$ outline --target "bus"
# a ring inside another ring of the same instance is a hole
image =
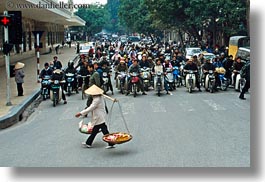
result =
[[[246,36],[231,36],[229,40],[228,55],[232,55],[234,60],[237,58],[235,57],[237,53],[239,47],[245,47],[249,48],[250,46],[250,38]]]

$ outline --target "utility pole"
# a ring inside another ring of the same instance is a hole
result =
[[[11,101],[11,97],[10,82],[10,54],[9,52],[5,54],[6,73],[6,79],[7,77],[6,84],[6,106],[10,106],[12,105]],[[4,15],[3,17],[5,18],[1,19],[1,23],[2,22],[4,26],[4,41],[8,46],[9,41],[8,26],[11,20],[11,19],[6,18],[8,17],[8,12],[6,11],[4,11]]]

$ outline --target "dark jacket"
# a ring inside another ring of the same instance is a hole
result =
[[[47,75],[50,76],[53,74],[53,70],[50,68],[46,69],[48,70],[44,69],[42,70],[39,76],[39,78],[45,78],[43,77]]]
[[[53,65],[54,69],[61,69],[62,67],[62,65],[60,61],[58,59],[57,61],[53,61],[54,65],[54,67]]]
[[[187,64],[184,66],[184,70],[191,70],[195,71],[199,69],[198,68],[196,64],[194,63],[190,63],[192,64]]]

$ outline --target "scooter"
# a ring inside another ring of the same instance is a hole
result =
[[[102,88],[104,92],[104,93],[108,92],[110,88],[109,81],[109,74],[111,74],[107,72],[103,72],[102,75],[102,76],[103,81]]]
[[[197,71],[192,70],[188,70],[187,73],[185,82],[186,84],[186,88],[187,88],[189,93],[193,93],[192,92],[196,85],[196,78],[195,74]]]
[[[146,67],[142,68],[141,69],[141,77],[143,81],[143,86],[145,91],[148,91],[148,89],[150,85],[151,76],[150,71],[151,71],[150,68]]]
[[[176,66],[175,67],[174,65],[173,70],[174,83],[176,87],[180,87],[182,84],[182,77],[181,77],[179,68]]]
[[[118,72],[117,79],[116,77],[117,81],[117,85],[118,91],[119,89],[122,94],[123,94],[126,89],[127,91],[127,74],[124,72]]]
[[[154,88],[157,92],[157,95],[160,96],[162,91],[163,91],[164,86],[163,83],[163,73],[159,72],[155,75],[154,80],[155,78]]]
[[[65,80],[62,81],[56,80],[52,81],[51,82],[51,87],[50,94],[50,98],[53,103],[54,108],[58,103],[59,103],[62,98],[62,92],[61,85],[59,84],[65,83]]]
[[[46,75],[45,75],[41,82],[42,88],[42,90],[41,94],[43,98],[43,100],[46,100],[49,96],[49,88],[51,83],[50,82],[50,76]]]
[[[131,90],[135,98],[137,94],[137,91],[138,93],[140,89],[138,88],[138,84],[140,77],[139,79],[139,74],[135,72],[134,71],[131,75],[132,78],[131,79],[132,86]]]
[[[75,74],[71,73],[68,73],[64,76],[66,76],[66,81],[67,85],[66,92],[67,90],[67,95],[70,96],[74,88],[73,87],[74,80],[75,78]]]
[[[218,76],[220,81],[220,87],[222,91],[226,91],[230,83],[230,79],[225,77],[225,74],[220,74],[219,72]]]
[[[172,71],[171,68],[166,68],[166,72],[165,79],[168,86],[168,89],[171,91],[175,89],[175,85],[174,76]]]
[[[216,83],[214,72],[213,70],[209,70],[207,76],[206,74],[204,86],[206,90],[206,91],[210,91],[210,93],[213,93],[214,91],[215,85],[215,81]]]

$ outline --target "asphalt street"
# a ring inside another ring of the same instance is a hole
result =
[[[247,101],[238,99],[239,92],[230,88],[226,91],[220,91],[212,94],[204,91],[200,92],[188,93],[185,87],[180,87],[170,95],[163,94],[159,98],[154,91],[149,91],[146,96],[140,94],[135,98],[131,95],[127,96],[122,95],[115,90],[113,97],[118,99],[130,133],[134,137],[131,141],[118,145],[113,149],[104,149],[107,144],[102,139],[102,133],[98,134],[93,144],[93,148],[82,148],[81,143],[89,136],[78,131],[78,124],[81,119],[73,116],[85,107],[86,101],[81,99],[81,94],[74,94],[67,98],[68,104],[64,105],[62,101],[54,108],[50,100],[43,101],[27,121],[15,125],[0,132],[0,166],[9,167],[250,167],[250,94],[246,94]],[[108,117],[108,124],[110,132],[128,132],[122,119],[118,105],[114,104],[111,118]],[[106,100],[110,111],[112,101]],[[90,121],[90,115],[87,116],[86,121]]]

